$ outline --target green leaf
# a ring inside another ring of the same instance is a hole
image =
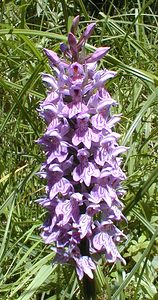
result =
[[[9,233],[9,229],[11,222],[12,215],[14,207],[14,201],[13,201],[10,206],[10,208],[8,217],[5,230],[3,237],[2,243],[0,249],[0,261],[5,251],[7,242],[7,238]]]
[[[27,29],[18,29],[10,28],[9,30],[7,29],[1,29],[0,32],[0,36],[7,35],[5,34],[16,35],[21,35],[36,36],[40,36],[52,39],[56,39],[61,41],[65,41],[66,43],[67,39],[68,38],[63,35],[57,34],[52,32],[44,31],[35,30]]]

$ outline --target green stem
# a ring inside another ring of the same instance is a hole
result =
[[[89,278],[89,276],[85,274],[83,278],[83,288],[84,300],[96,300],[96,294],[95,281],[94,277],[93,279]]]
[[[95,282],[95,278],[91,279],[88,275],[85,274],[83,278],[82,284],[83,282],[83,288],[84,300],[96,300],[96,291]],[[81,254],[86,256],[90,256],[89,249],[89,242],[87,238],[85,238],[81,241],[80,246],[80,248]]]

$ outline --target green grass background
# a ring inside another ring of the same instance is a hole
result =
[[[83,299],[81,286],[76,277],[74,270],[69,266],[52,265],[54,254],[41,240],[39,228],[45,218],[46,212],[39,207],[34,201],[44,193],[44,183],[35,175],[44,159],[42,152],[35,142],[43,133],[45,126],[39,117],[37,110],[39,103],[45,96],[45,91],[40,76],[41,72],[51,72],[46,58],[43,53],[43,46],[59,53],[59,44],[66,39],[73,17],[79,14],[81,19],[78,35],[80,35],[88,22],[97,22],[96,30],[86,46],[88,52],[93,52],[96,46],[111,46],[111,51],[100,63],[100,68],[104,67],[118,72],[117,77],[108,82],[107,86],[113,98],[117,100],[119,105],[115,108],[114,113],[122,113],[121,121],[116,130],[121,134],[120,143],[129,147],[129,151],[123,155],[123,168],[128,177],[124,185],[127,193],[123,200],[125,206],[124,211],[129,223],[119,224],[120,228],[127,234],[127,241],[121,245],[119,249],[127,263],[125,267],[118,263],[113,266],[108,266],[103,258],[99,263],[96,274],[97,292],[97,300],[104,300],[149,299],[158,300],[158,280],[157,276],[158,266],[158,213],[157,181],[158,173],[157,161],[158,157],[158,30],[158,1],[87,1],[79,0],[73,1],[65,0],[5,1],[0,2],[0,131],[0,144],[1,148],[0,165],[0,299],[7,300],[44,300]]]

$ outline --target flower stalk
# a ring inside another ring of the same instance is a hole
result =
[[[92,278],[91,278],[86,274],[84,274],[82,281],[83,287],[83,291],[84,299],[87,300],[96,300],[96,291],[95,280],[95,276]],[[80,245],[80,251],[82,256],[90,256],[89,246],[89,242],[87,238],[85,238],[81,240]]]
[[[84,300],[96,300],[96,293],[95,282],[95,278],[93,278],[91,279],[86,273],[83,277],[83,288]]]
[[[113,131],[114,126],[120,119],[120,115],[111,115],[111,107],[117,105],[116,101],[112,99],[105,86],[107,81],[115,76],[116,72],[105,69],[97,70],[97,63],[109,51],[109,47],[100,47],[92,54],[85,56],[83,49],[87,40],[91,35],[95,27],[95,23],[89,24],[78,41],[75,35],[79,20],[78,15],[74,20],[68,38],[68,46],[62,43],[60,47],[64,57],[60,58],[53,50],[44,49],[52,69],[53,75],[42,73],[43,82],[48,86],[47,98],[40,104],[40,114],[47,124],[46,132],[38,141],[45,151],[46,160],[42,165],[39,175],[47,180],[46,197],[36,200],[48,210],[48,218],[42,227],[42,237],[46,243],[51,245],[56,254],[54,261],[61,263],[68,263],[75,266],[78,277],[82,280],[85,293],[85,299],[95,299],[94,272],[96,268],[95,254],[104,255],[107,262],[113,263],[119,260],[125,262],[117,250],[117,245],[126,236],[115,226],[115,222],[121,221],[124,217],[122,213],[123,206],[119,198],[124,192],[121,187],[121,181],[125,179],[125,175],[121,169],[121,159],[118,155],[127,150],[124,146],[119,146],[117,142],[119,135]]]

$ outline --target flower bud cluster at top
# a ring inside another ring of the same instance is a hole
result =
[[[60,44],[64,59],[60,59],[54,51],[44,49],[53,70],[54,76],[47,74],[42,74],[42,78],[48,87],[48,93],[46,98],[40,105],[40,114],[48,125],[43,137],[37,141],[42,145],[46,155],[46,160],[43,164],[39,173],[41,177],[46,178],[47,182],[46,191],[47,197],[37,200],[42,206],[48,209],[49,215],[47,220],[42,227],[42,237],[46,244],[51,244],[53,249],[56,253],[56,261],[63,263],[70,263],[75,266],[79,279],[83,279],[84,273],[93,279],[93,271],[96,267],[94,260],[95,254],[104,254],[107,262],[113,263],[117,260],[124,261],[117,249],[116,245],[124,238],[124,234],[113,223],[124,218],[121,211],[123,206],[118,198],[123,192],[119,183],[126,178],[120,167],[121,159],[117,156],[127,150],[124,146],[118,146],[119,135],[111,130],[120,119],[120,115],[110,115],[110,107],[116,105],[116,101],[112,99],[105,87],[106,80],[114,77],[116,73],[107,69],[97,70],[97,62],[109,51],[109,47],[100,47],[93,54],[85,56],[83,49],[85,43],[94,30],[95,23],[88,25],[78,42],[74,34],[79,21],[78,15],[73,21],[71,31],[68,35],[68,45]]]

